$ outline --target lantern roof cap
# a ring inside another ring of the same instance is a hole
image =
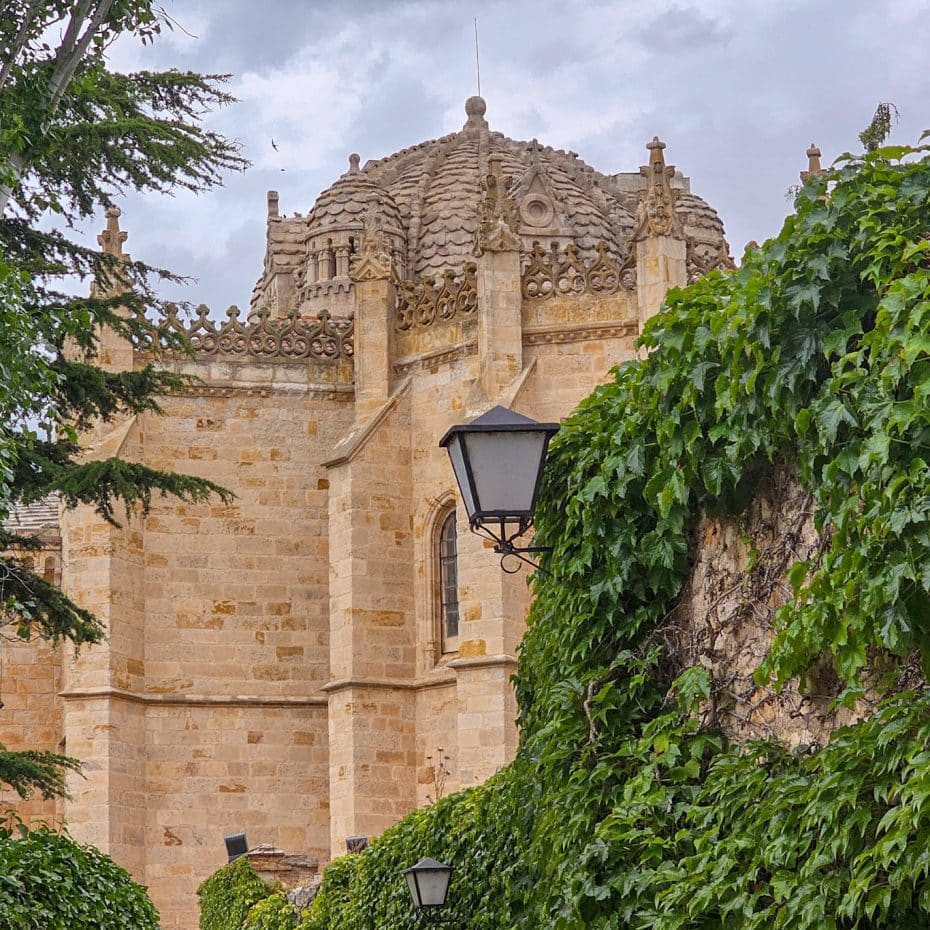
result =
[[[541,423],[502,406],[498,405],[468,423],[458,424],[450,428],[439,442],[440,447],[446,447],[454,435],[464,431],[468,432],[479,431],[543,430],[553,433],[559,430],[559,423]]]
[[[414,865],[404,870],[404,873],[410,872],[416,870],[432,869],[453,870],[452,866],[442,863],[431,857],[425,857]]]

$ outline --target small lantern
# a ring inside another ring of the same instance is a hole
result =
[[[495,541],[495,551],[508,555],[537,550],[530,548],[521,549],[512,544],[531,527],[550,438],[560,429],[557,423],[541,423],[497,405],[470,423],[452,426],[438,444],[448,451],[472,531],[481,533]]]
[[[446,903],[453,866],[443,864],[432,858],[425,858],[402,872],[408,884],[415,909],[419,911],[444,907]]]

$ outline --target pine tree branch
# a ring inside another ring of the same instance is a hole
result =
[[[38,791],[44,799],[68,797],[64,776],[69,772],[80,772],[81,764],[79,760],[66,756],[53,753],[30,750],[20,751],[9,751],[0,743],[0,782],[4,782],[14,789],[21,798],[26,799]]]

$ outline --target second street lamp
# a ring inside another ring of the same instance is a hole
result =
[[[510,554],[538,569],[538,566],[524,554],[541,551],[534,547],[520,547],[514,543],[531,528],[549,442],[560,427],[555,423],[541,423],[497,405],[470,423],[457,425],[449,429],[438,445],[448,451],[472,531],[495,541],[494,551],[502,555],[501,563],[505,571],[504,560]]]
[[[436,922],[441,922],[440,910],[446,905],[450,881],[453,867],[428,857],[422,859],[413,866],[402,871],[402,873],[408,884],[414,907],[417,912]]]

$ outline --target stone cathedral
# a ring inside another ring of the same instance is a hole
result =
[[[376,835],[412,809],[487,778],[512,758],[517,742],[512,677],[528,605],[526,573],[504,574],[493,552],[467,530],[447,456],[436,444],[446,430],[498,404],[547,422],[565,417],[618,363],[635,356],[635,339],[668,290],[732,262],[719,217],[665,159],[665,143],[651,140],[646,165],[630,173],[601,173],[570,152],[509,138],[489,127],[484,99],[471,97],[462,129],[362,165],[358,156],[306,214],[281,214],[276,192],[267,194],[267,252],[246,313],[232,307],[220,322],[203,306],[192,319],[173,313],[166,324],[188,337],[194,354],[160,360],[201,379],[188,394],[163,398],[164,415],[128,418],[84,437],[88,457],[120,456],[156,467],[205,476],[236,492],[234,502],[189,505],[157,498],[149,515],[113,528],[87,508],[63,513],[50,501],[15,513],[19,528],[42,535],[41,569],[108,626],[107,642],[79,653],[37,644],[3,644],[0,743],[65,752],[84,761],[84,778],[71,777],[68,801],[19,805],[26,817],[65,819],[73,835],[110,853],[149,889],[167,930],[193,930],[197,924],[196,886],[226,860],[223,835],[245,830],[249,841],[325,861],[346,851],[347,837]],[[101,361],[112,371],[144,365],[153,355],[105,333]],[[100,245],[120,256],[126,235],[112,209]]]

